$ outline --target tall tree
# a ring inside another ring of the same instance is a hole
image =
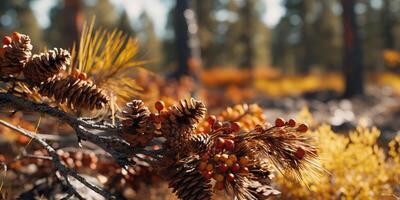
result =
[[[351,97],[355,95],[363,94],[364,89],[363,84],[363,72],[364,68],[363,63],[363,58],[361,46],[361,42],[358,29],[356,18],[355,7],[355,0],[341,0],[343,11],[342,15],[343,25],[344,48],[343,63],[343,70],[345,81],[345,88],[344,97]]]
[[[198,35],[200,42],[201,54],[203,63],[205,67],[210,67],[216,64],[217,52],[215,46],[216,40],[215,42],[216,31],[218,23],[215,17],[215,12],[220,1],[210,0],[195,0],[195,11],[198,18],[198,26],[199,28]]]
[[[52,45],[56,45],[65,48],[70,48],[79,38],[82,29],[83,23],[82,0],[63,0],[59,4],[50,11],[50,15],[51,23],[47,31],[47,37]]]
[[[255,64],[254,62],[255,56],[255,48],[254,39],[253,39],[255,34],[256,28],[254,21],[253,21],[256,16],[254,16],[255,12],[254,13],[255,5],[255,0],[245,0],[242,8],[243,24],[243,32],[242,39],[245,46],[245,50],[243,55],[244,57],[240,67],[244,67],[253,68]]]
[[[382,32],[383,30],[384,47],[387,49],[391,49],[395,48],[395,38],[393,33],[395,25],[395,18],[392,12],[391,7],[391,6],[393,2],[390,0],[384,0],[383,2],[382,17],[382,27],[383,25]]]
[[[140,26],[138,30],[138,38],[140,41],[141,53],[142,53],[145,60],[149,60],[152,65],[153,63],[155,67],[160,66],[161,58],[162,58],[161,49],[161,42],[157,35],[156,34],[154,24],[152,20],[146,12],[143,12],[140,16],[139,20],[139,24]]]
[[[177,0],[175,10],[175,27],[174,25],[175,34],[176,48],[177,52],[178,68],[175,75],[179,77],[183,75],[189,75],[196,79],[197,79],[197,74],[196,72],[199,68],[201,64],[200,55],[200,48],[198,39],[197,35],[198,29],[196,18],[194,11],[190,7],[190,0]]]

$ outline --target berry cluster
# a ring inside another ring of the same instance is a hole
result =
[[[88,80],[88,77],[86,73],[85,72],[81,72],[80,70],[76,68],[72,68],[71,73],[70,75],[75,78],[77,79],[84,80]]]
[[[250,162],[249,158],[247,156],[237,157],[234,153],[230,152],[234,149],[234,144],[233,140],[225,140],[219,137],[216,142],[216,149],[215,154],[210,157],[204,156],[198,167],[202,174],[207,180],[214,179],[216,182],[214,188],[217,190],[221,190],[225,189],[226,183],[230,183],[234,182],[237,175],[245,176],[249,174],[249,170],[248,166]]]

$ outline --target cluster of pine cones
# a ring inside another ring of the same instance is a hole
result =
[[[96,85],[89,81],[84,73],[80,73],[76,68],[72,68],[72,73],[67,73],[67,68],[71,63],[71,55],[67,50],[61,49],[57,49],[49,50],[43,53],[32,55],[31,51],[33,48],[29,36],[15,32],[10,36],[3,37],[3,46],[0,50],[0,77],[23,77],[30,88],[37,89],[40,95],[51,99],[60,104],[66,104],[71,108],[76,109],[86,109],[90,110],[103,108],[108,104],[109,98],[102,90],[96,87]]]
[[[206,109],[203,103],[193,99],[180,101],[179,105],[165,108],[165,104],[161,101],[156,102],[155,106],[157,113],[151,113],[141,100],[135,100],[127,104],[126,110],[122,112],[121,123],[124,138],[134,147],[145,147],[157,137],[164,138],[165,141],[160,148],[164,150],[164,156],[159,161],[159,172],[169,179],[170,186],[179,198],[184,200],[199,199],[211,199],[212,193],[222,190],[238,199],[245,200],[252,199],[256,200],[264,199],[280,193],[271,187],[270,182],[273,177],[274,168],[280,171],[286,171],[299,178],[304,177],[306,173],[311,176],[318,174],[321,170],[316,161],[317,157],[317,151],[313,145],[311,136],[307,134],[308,126],[302,123],[298,124],[294,119],[288,121],[278,118],[273,126],[259,125],[253,130],[249,131],[242,128],[238,121],[229,121],[221,122],[214,116],[209,116],[207,120],[201,123],[208,123],[211,128],[206,132],[197,132],[197,125],[206,117]]]

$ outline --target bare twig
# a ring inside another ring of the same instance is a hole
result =
[[[33,142],[34,141],[41,145],[49,154],[52,158],[53,163],[58,172],[62,174],[65,178],[69,176],[72,176],[87,187],[101,195],[105,198],[108,199],[116,199],[114,196],[107,191],[87,181],[74,170],[67,167],[63,164],[62,164],[58,154],[56,152],[54,148],[31,132],[21,128],[15,126],[5,121],[1,120],[0,119],[0,124],[1,124],[25,136],[31,138]],[[74,190],[76,189],[71,188]]]

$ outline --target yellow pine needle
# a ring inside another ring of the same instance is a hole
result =
[[[133,68],[147,63],[147,61],[138,61],[134,60],[139,51],[137,40],[116,29],[111,31],[109,31],[102,29],[94,30],[94,26],[95,18],[89,24],[85,23],[84,26],[79,44],[79,47],[73,47],[72,52],[72,60],[73,66],[83,72],[87,73],[98,86],[103,86],[110,91],[114,91],[116,98],[127,100],[134,95],[138,95],[141,88],[136,83],[133,78],[134,76],[134,72]]]

